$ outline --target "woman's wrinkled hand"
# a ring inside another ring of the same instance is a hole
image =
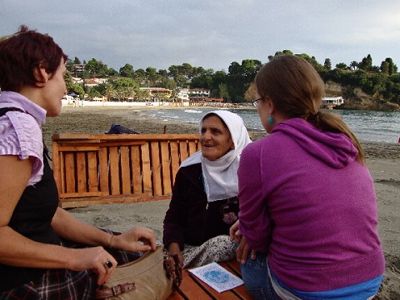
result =
[[[144,252],[156,249],[156,237],[153,230],[143,227],[135,227],[119,235],[114,235],[110,242],[110,247],[120,249],[127,251],[138,252]]]
[[[172,256],[176,256],[178,259],[179,264],[180,268],[182,268],[184,264],[184,259],[178,243],[171,243],[168,247],[168,254]]]
[[[239,263],[244,264],[248,258],[250,253],[250,258],[254,260],[255,258],[256,260],[256,252],[250,248],[245,237],[243,236],[241,236],[241,237],[238,248],[236,250],[236,258]]]
[[[229,232],[230,238],[233,241],[240,243],[241,238],[242,236],[239,229],[239,220],[237,220],[230,228]]]
[[[256,259],[256,253],[253,249],[252,251],[249,246],[245,237],[240,233],[239,226],[239,220],[237,220],[230,228],[230,236],[231,240],[236,242],[240,244],[236,250],[236,257],[237,261],[243,264],[245,263],[250,253],[250,258],[252,259]]]
[[[106,251],[103,247],[99,246],[98,247],[94,247],[78,249],[71,249],[73,252],[73,258],[69,260],[69,264],[67,265],[67,269],[78,271],[91,270],[98,274],[97,284],[101,285],[107,282],[117,265],[117,262],[111,254]]]

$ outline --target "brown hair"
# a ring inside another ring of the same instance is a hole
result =
[[[309,62],[299,57],[292,55],[282,55],[273,59],[262,67],[258,73],[255,79],[258,94],[264,99],[269,97],[278,111],[287,117],[291,118],[300,117],[314,124],[319,129],[326,131],[342,133],[348,136],[358,151],[357,161],[364,162],[364,154],[361,146],[358,140],[354,134],[338,115],[327,112],[320,111],[320,106],[324,93],[324,84],[318,73]]]
[[[42,34],[30,29],[25,25],[21,25],[18,32],[10,36],[0,39],[0,86],[2,90],[5,90],[18,92],[24,86],[28,85],[33,86],[37,82],[33,70],[39,66],[44,68],[48,74],[54,74],[58,68],[62,58],[66,61],[68,57],[59,46],[54,42],[53,38],[46,34]]]

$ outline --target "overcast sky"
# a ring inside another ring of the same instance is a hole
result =
[[[163,69],[184,63],[216,70],[227,70],[231,62],[251,58],[266,62],[268,56],[288,48],[295,53],[306,53],[315,57],[322,64],[327,57],[331,59],[333,65],[342,62],[349,64],[352,60],[359,61],[368,54],[371,54],[374,65],[379,65],[387,57],[391,57],[398,66],[400,65],[400,0],[285,0],[279,1],[261,0],[64,0],[0,0],[0,36],[14,33],[22,23],[41,32],[50,34],[71,58],[77,57],[82,60],[97,59],[117,70],[126,63],[133,65],[134,69],[152,67]]]

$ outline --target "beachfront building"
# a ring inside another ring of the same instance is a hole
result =
[[[184,102],[189,102],[189,89],[187,88],[182,88],[178,90],[176,97],[179,101]]]
[[[164,88],[158,87],[140,87],[140,91],[142,91],[146,93],[151,99],[152,100],[162,100],[169,99],[172,95],[172,90]]]
[[[210,96],[210,90],[208,89],[199,88],[189,89],[189,96],[191,105],[196,105],[199,103],[209,102],[208,101],[208,100]]]
[[[192,98],[209,98],[210,96],[210,91],[209,89],[199,88],[189,89],[189,97]]]
[[[83,79],[78,77],[71,77],[73,83],[76,84],[83,84]]]
[[[322,100],[321,107],[326,108],[332,109],[333,108],[340,105],[344,104],[344,100],[343,97],[339,96],[337,97],[324,97]]]
[[[84,83],[86,87],[92,87],[97,86],[97,85],[106,83],[108,80],[108,78],[87,78],[89,79],[84,79]]]

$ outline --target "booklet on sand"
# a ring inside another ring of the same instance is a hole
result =
[[[220,293],[224,291],[232,289],[243,284],[243,282],[241,279],[225,269],[218,264],[214,262],[209,264],[199,267],[191,269],[189,271],[210,286]]]

